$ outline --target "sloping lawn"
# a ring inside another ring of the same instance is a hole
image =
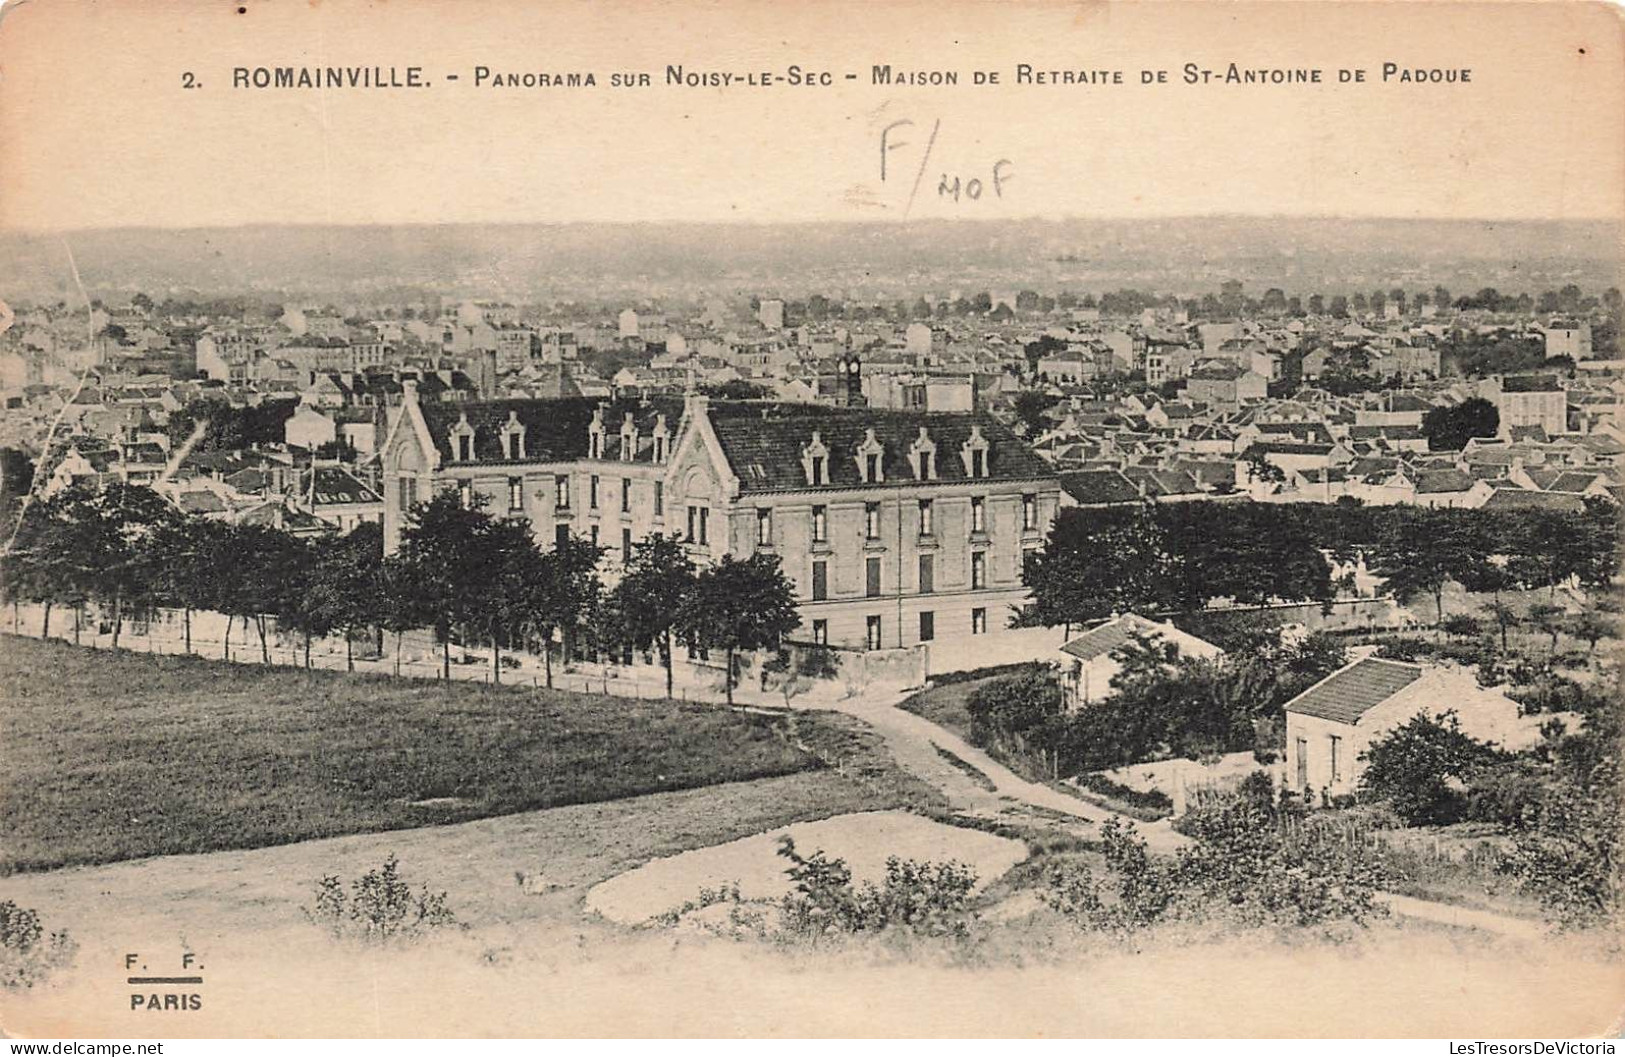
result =
[[[536,690],[237,665],[194,658],[117,653],[0,635],[0,874],[165,854],[257,847],[330,836],[442,823],[807,771],[823,765],[782,738],[778,718],[743,715],[712,707]]]

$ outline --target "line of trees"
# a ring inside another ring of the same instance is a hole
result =
[[[799,622],[793,589],[774,556],[759,555],[698,568],[675,538],[655,537],[638,547],[617,585],[607,590],[599,571],[603,550],[584,540],[568,536],[546,551],[537,548],[527,521],[492,516],[478,499],[467,507],[449,490],[413,507],[397,553],[385,557],[380,526],[364,522],[347,533],[304,538],[267,526],[228,523],[183,515],[149,488],[114,483],[103,489],[74,488],[31,504],[0,567],[0,588],[11,603],[29,602],[43,606],[42,636],[50,636],[53,611],[72,610],[77,642],[87,603],[111,626],[115,649],[126,618],[162,607],[181,610],[185,648],[190,653],[194,610],[216,611],[228,617],[222,656],[230,657],[232,625],[254,626],[264,662],[269,663],[272,627],[298,634],[308,668],[313,638],[342,633],[349,670],[354,670],[354,643],[394,634],[395,673],[399,673],[404,632],[430,627],[441,645],[441,677],[450,678],[452,642],[491,648],[492,682],[501,679],[504,649],[542,651],[549,687],[553,680],[553,642],[559,639],[568,658],[581,643],[618,654],[656,648],[665,667],[667,694],[673,692],[672,657],[676,642],[727,654],[731,704],[737,653],[776,646]]]
[[[1619,511],[1608,499],[1587,499],[1584,512],[1434,509],[1405,506],[1370,507],[1349,501],[1332,504],[1187,503],[1104,510],[1063,509],[1043,550],[1028,562],[1024,575],[1036,603],[1025,621],[1047,625],[1088,623],[1121,612],[1189,612],[1220,598],[1243,604],[1331,601],[1346,582],[1333,582],[1333,562],[1348,565],[1362,560],[1398,598],[1431,597],[1442,620],[1444,586],[1452,581],[1479,593],[1538,588],[1552,589],[1572,578],[1589,587],[1607,584],[1616,572]]]

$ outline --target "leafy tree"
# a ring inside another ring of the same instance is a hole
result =
[[[1531,605],[1528,615],[1530,622],[1544,633],[1549,635],[1551,640],[1551,652],[1555,654],[1561,632],[1565,629],[1565,610],[1560,606],[1544,602]]]
[[[192,610],[217,608],[216,602],[223,588],[221,582],[231,569],[227,548],[228,527],[222,523],[202,518],[190,517],[176,519],[160,527],[154,535],[155,595],[162,603],[183,609],[184,648],[189,654],[192,650]]]
[[[613,592],[613,607],[620,616],[621,629],[631,644],[642,650],[657,645],[666,676],[667,698],[673,695],[673,637],[695,583],[696,569],[679,537],[656,535],[635,547],[633,558]]]
[[[1045,413],[1059,401],[1057,397],[1035,390],[1024,390],[1015,397],[1014,410],[1018,420],[1025,427],[1027,436],[1036,437],[1048,428],[1048,421]]]
[[[483,618],[482,602],[489,585],[480,578],[486,570],[480,550],[491,517],[482,508],[484,498],[476,493],[474,502],[465,508],[455,491],[446,490],[412,508],[401,539],[400,568],[411,585],[409,609],[425,616],[431,622],[442,647],[442,679],[450,679],[450,645],[454,629],[473,618]]]
[[[729,555],[699,573],[684,609],[681,627],[687,636],[703,648],[720,648],[726,652],[726,690],[728,703],[732,706],[735,677],[735,657],[738,650],[755,650],[775,646],[800,624],[793,586],[783,573],[777,556],[759,553],[741,561]]]
[[[1441,622],[1441,627],[1444,632],[1452,637],[1471,638],[1475,637],[1481,632],[1482,628],[1478,620],[1469,614],[1455,614]]]
[[[544,558],[536,548],[527,522],[517,519],[491,519],[484,525],[477,560],[480,566],[478,583],[485,585],[484,597],[476,604],[483,609],[484,630],[492,648],[492,682],[501,682],[501,643],[529,626],[531,601],[530,586],[542,576]]]
[[[303,588],[306,553],[304,543],[285,532],[268,526],[238,525],[233,528],[229,543],[234,569],[219,600],[221,610],[228,614],[227,638],[229,647],[230,620],[237,617],[254,624],[260,642],[262,663],[269,664],[269,620],[276,615],[295,623],[299,595]]]
[[[317,545],[313,573],[303,602],[313,627],[341,630],[345,638],[347,671],[354,671],[353,640],[358,630],[375,622],[386,607],[384,596],[382,529],[377,523],[363,522],[344,535],[321,540]]]
[[[161,530],[181,516],[160,495],[143,486],[114,483],[99,491],[73,490],[66,506],[66,517],[71,524],[77,560],[85,567],[91,595],[111,607],[112,619],[112,647],[117,649],[126,606],[150,605],[154,600],[153,589],[158,579],[153,561],[159,553],[154,543]]]
[[[1471,438],[1494,438],[1499,431],[1499,413],[1494,404],[1480,397],[1472,397],[1457,405],[1431,408],[1423,417],[1422,430],[1428,439],[1430,451],[1460,451]]]
[[[1372,569],[1385,579],[1388,589],[1398,598],[1407,599],[1418,594],[1427,594],[1434,600],[1437,621],[1444,620],[1443,588],[1451,579],[1471,575],[1485,559],[1470,532],[1468,522],[1451,510],[1406,508],[1389,520],[1376,552]]]
[[[1422,712],[1370,744],[1362,755],[1366,765],[1360,780],[1361,796],[1387,802],[1406,825],[1435,825],[1456,822],[1465,814],[1466,800],[1459,789],[1480,769],[1503,758],[1498,749],[1463,732],[1454,711],[1447,711],[1437,718]]]
[[[560,541],[537,561],[529,564],[530,576],[521,586],[523,594],[522,609],[525,626],[540,638],[543,646],[547,685],[552,686],[552,641],[555,631],[560,633],[567,658],[577,630],[586,622],[599,600],[603,586],[596,570],[603,551],[587,541],[571,536]]]
[[[6,553],[3,569],[8,598],[41,604],[43,611],[41,638],[49,638],[51,612],[55,605],[80,605],[89,597],[94,569],[83,559],[84,549],[77,537],[91,527],[73,514],[70,494],[63,493],[48,499],[32,503],[26,510]]]
[[[405,632],[429,624],[433,619],[431,600],[421,591],[410,556],[399,552],[384,557],[378,570],[378,596],[379,608],[376,615],[377,622],[382,629],[393,634],[395,639],[393,673],[400,676],[402,646]]]

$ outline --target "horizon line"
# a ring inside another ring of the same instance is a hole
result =
[[[556,228],[585,227],[812,227],[817,226],[846,227],[926,225],[975,226],[1004,224],[1089,222],[1110,223],[1146,223],[1200,221],[1293,221],[1361,223],[1437,223],[1479,225],[1512,224],[1625,224],[1625,215],[1526,217],[1495,216],[1465,217],[1299,213],[1193,213],[1142,216],[1124,215],[1032,215],[1016,217],[874,217],[843,219],[764,220],[743,218],[692,220],[677,219],[475,220],[410,220],[363,222],[265,221],[171,225],[142,224],[71,227],[0,227],[0,236],[51,237],[122,232],[169,233],[277,228],[295,230],[403,228],[539,227]]]

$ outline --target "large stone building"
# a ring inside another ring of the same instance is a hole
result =
[[[569,533],[596,541],[613,567],[650,534],[681,535],[698,561],[765,552],[778,556],[800,599],[802,622],[796,638],[845,646],[887,648],[1000,629],[1028,596],[1020,577],[1026,555],[1040,548],[1059,504],[1059,484],[1052,470],[1002,426],[982,415],[711,403],[704,397],[597,405],[588,400],[512,400],[443,405],[420,402],[410,386],[383,445],[386,549],[396,548],[410,506],[444,487],[485,496],[492,512],[526,518],[544,547]]]
[[[1528,375],[1486,379],[1481,385],[1481,395],[1495,404],[1499,415],[1499,429],[1507,436],[1513,428],[1541,427],[1549,437],[1567,433],[1567,394],[1554,375]]]

